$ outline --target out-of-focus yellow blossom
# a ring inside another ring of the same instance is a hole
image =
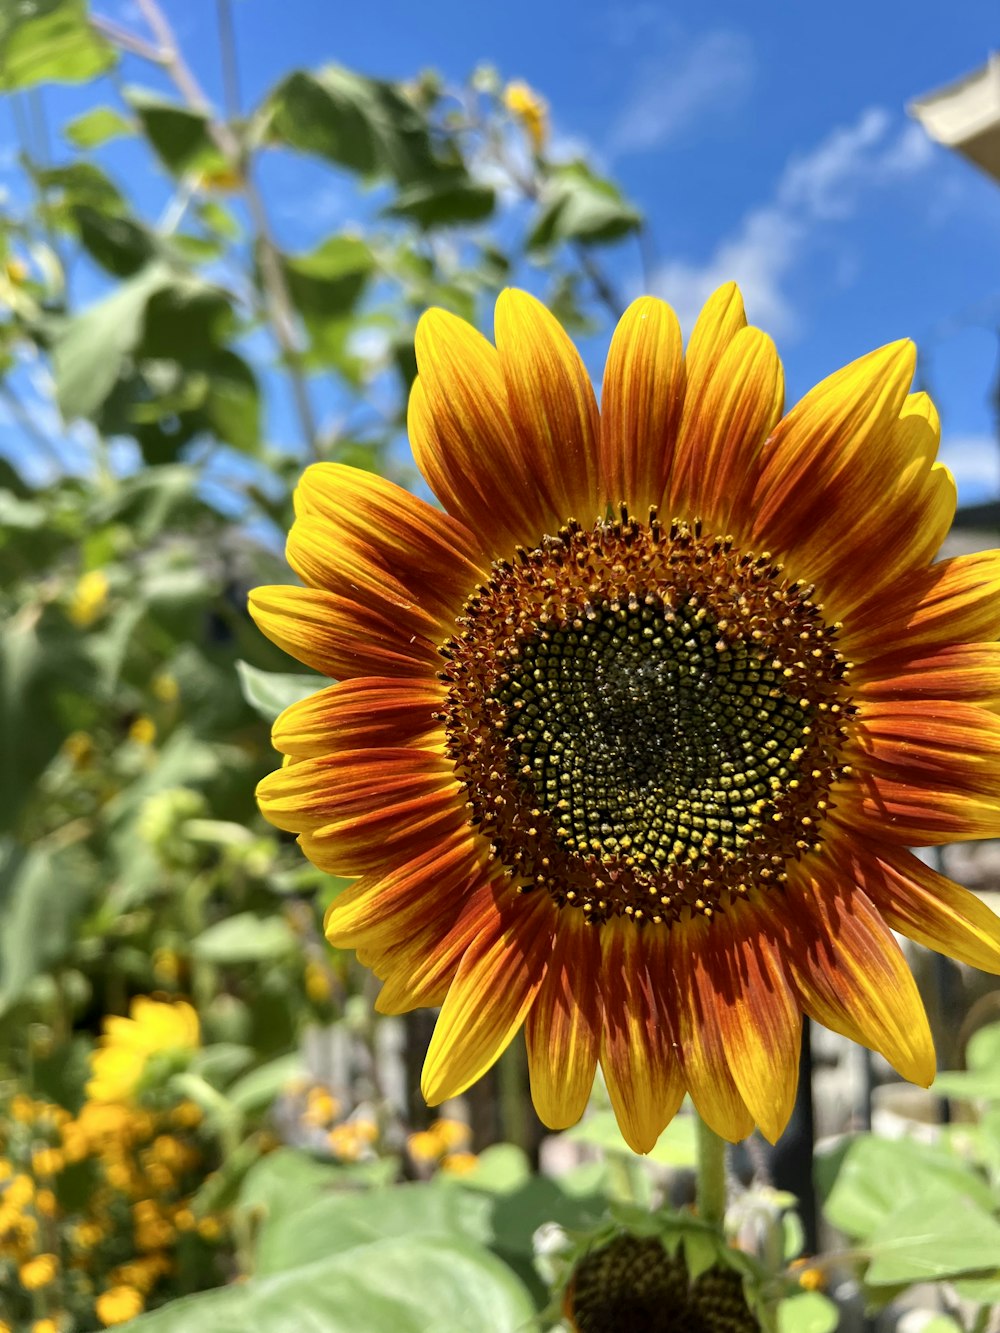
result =
[[[525,82],[518,80],[507,84],[503,94],[503,102],[507,109],[520,123],[530,138],[535,152],[540,153],[546,144],[549,132],[548,107],[546,100]]]
[[[35,1208],[43,1217],[50,1218],[55,1217],[58,1211],[58,1205],[55,1193],[49,1189],[42,1189],[37,1192],[35,1203]]]
[[[171,704],[177,701],[179,694],[179,686],[175,677],[168,672],[160,672],[155,675],[151,682],[151,691],[156,699],[165,704]]]
[[[54,1254],[47,1253],[38,1255],[21,1265],[18,1272],[18,1277],[21,1284],[26,1290],[33,1291],[42,1289],[53,1282],[58,1272],[58,1259]]]
[[[155,722],[147,715],[143,714],[134,719],[129,728],[128,733],[129,739],[140,746],[151,746],[156,739],[157,731]]]
[[[102,1324],[106,1327],[124,1323],[136,1317],[144,1310],[145,1302],[142,1293],[133,1286],[119,1285],[108,1289],[99,1295],[95,1303],[95,1311]]]
[[[9,1113],[12,1119],[21,1123],[30,1123],[35,1119],[36,1109],[36,1104],[27,1094],[19,1093],[12,1098],[9,1105]]]
[[[332,984],[329,969],[319,961],[310,959],[306,964],[304,971],[304,982],[306,993],[311,1002],[318,1005],[330,1000],[332,993]]]
[[[55,1318],[45,1317],[32,1322],[30,1326],[29,1333],[60,1333],[60,1324]]]
[[[0,1319],[0,1333],[12,1333],[11,1326],[4,1320]]]
[[[31,1177],[21,1172],[13,1178],[7,1188],[4,1195],[4,1201],[7,1206],[14,1209],[21,1209],[34,1198],[35,1186]]]
[[[107,606],[110,588],[107,577],[102,570],[93,570],[83,574],[76,584],[67,612],[71,621],[79,628],[87,628],[100,618]]]
[[[176,1229],[180,1234],[195,1229],[197,1221],[193,1212],[190,1208],[185,1205],[178,1208],[173,1215],[172,1220]]]
[[[160,947],[155,950],[152,957],[152,965],[156,980],[166,985],[174,985],[179,981],[182,971],[182,959],[175,949],[164,947]]]
[[[15,258],[9,258],[4,265],[4,271],[7,278],[12,285],[17,286],[23,285],[28,275],[29,270],[27,266],[22,260]]]
[[[356,1161],[361,1156],[366,1144],[366,1139],[358,1134],[355,1126],[350,1121],[336,1126],[330,1130],[327,1136],[327,1143],[335,1155],[342,1161]]]
[[[467,1148],[471,1140],[471,1132],[468,1126],[461,1121],[448,1118],[439,1118],[433,1122],[428,1131],[436,1138],[442,1152],[449,1152]]]
[[[327,1089],[317,1086],[310,1089],[307,1095],[306,1107],[302,1119],[305,1124],[314,1127],[323,1127],[329,1124],[335,1117],[339,1110],[339,1102]]]
[[[55,1148],[47,1147],[38,1149],[33,1153],[31,1158],[32,1168],[36,1176],[50,1176],[58,1174],[63,1170],[65,1163],[63,1153]]]
[[[807,1264],[797,1275],[798,1285],[808,1291],[815,1291],[822,1290],[826,1285],[825,1275],[821,1269]]]
[[[407,1139],[407,1148],[414,1161],[421,1164],[431,1164],[436,1162],[440,1154],[438,1139],[428,1129],[426,1131],[417,1131],[409,1135]]]
[[[81,769],[89,766],[93,759],[96,748],[93,739],[89,733],[82,731],[73,731],[62,743],[62,752],[69,760],[74,768]]]
[[[476,1154],[469,1152],[456,1152],[444,1156],[441,1161],[440,1168],[443,1172],[456,1175],[466,1174],[474,1169],[479,1164]]]
[[[99,1049],[91,1054],[92,1077],[86,1087],[87,1096],[97,1102],[127,1102],[135,1095],[151,1055],[183,1055],[197,1048],[200,1041],[200,1027],[196,1010],[185,1001],[163,1002],[140,996],[131,1001],[129,1017],[111,1016],[105,1018]]]
[[[197,1224],[197,1231],[199,1236],[206,1241],[213,1242],[221,1238],[223,1230],[220,1220],[216,1217],[209,1215],[199,1220]]]
[[[175,1106],[170,1113],[170,1120],[173,1125],[179,1128],[193,1128],[198,1126],[203,1118],[203,1112],[200,1106],[193,1101],[186,1099]]]
[[[0,1158],[0,1182],[7,1180],[13,1175],[13,1166],[9,1159],[5,1158]]]

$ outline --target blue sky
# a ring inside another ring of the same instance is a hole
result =
[[[757,4],[557,3],[552,0],[513,0],[494,6],[467,0],[371,0],[359,6],[307,0],[234,0],[244,98],[250,104],[290,68],[335,60],[373,74],[405,78],[430,65],[457,82],[483,59],[539,88],[551,103],[556,149],[569,155],[580,146],[623,185],[649,218],[653,254],[642,267],[637,246],[628,242],[608,256],[620,289],[629,296],[649,288],[675,303],[687,327],[706,292],[730,276],[742,282],[750,317],[774,334],[785,361],[790,401],[840,364],[891,338],[912,335],[921,349],[921,373],[943,413],[945,458],[957,473],[963,502],[1000,494],[1000,458],[994,417],[1000,319],[1000,186],[930,141],[904,111],[908,101],[983,64],[998,33],[996,1],[944,5],[928,0],[843,0],[836,6],[758,0]],[[309,186],[313,209],[275,207],[275,224],[285,244],[300,246],[311,221],[333,225],[345,195],[335,175],[286,165],[273,167],[270,185]],[[214,5],[205,0],[164,0],[186,50],[210,93],[219,91]],[[110,0],[93,7],[140,27],[130,0]],[[78,93],[59,91],[53,117],[79,109]],[[586,349],[598,379],[602,352]],[[125,75],[150,81],[137,65]]]

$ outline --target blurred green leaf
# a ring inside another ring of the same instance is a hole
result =
[[[867,1284],[873,1286],[891,1286],[920,1281],[931,1281],[950,1276],[995,1268],[1000,1250],[1000,1226],[985,1209],[941,1183],[924,1189],[917,1198],[908,1200],[895,1209],[877,1226],[868,1239],[866,1248],[871,1258],[865,1277]]]
[[[0,90],[10,91],[46,82],[79,83],[92,79],[114,64],[116,58],[114,48],[91,27],[88,21],[86,0],[31,0],[30,4],[9,1],[0,8]]]
[[[250,1327],[257,1333],[302,1333],[307,1327],[329,1333],[426,1333],[429,1327],[441,1333],[538,1333],[533,1303],[519,1280],[498,1260],[476,1244],[456,1238],[410,1236],[384,1240],[353,1249],[271,1276],[259,1277],[206,1294],[182,1299],[131,1323],[135,1333],[243,1333]]]
[[[212,138],[207,115],[150,90],[129,86],[123,91],[126,100],[136,114],[142,130],[160,159],[172,174],[179,175],[195,171],[214,172],[228,170],[228,164]]]
[[[832,1333],[839,1327],[839,1310],[835,1303],[820,1293],[803,1291],[781,1300],[777,1312],[777,1333]]]
[[[362,1193],[334,1192],[295,1210],[267,1218],[260,1229],[256,1255],[256,1271],[261,1274],[279,1273],[319,1258],[390,1238],[420,1237],[461,1238],[488,1241],[491,1234],[489,1201],[443,1183],[406,1184]]]
[[[340,66],[330,64],[316,73],[294,72],[272,91],[265,109],[270,136],[294,149],[319,156],[368,178],[387,174],[403,185],[428,179],[443,169],[433,153],[428,125],[423,115],[396,85],[366,77]]]
[[[278,1057],[242,1076],[227,1089],[227,1097],[241,1111],[246,1114],[266,1109],[271,1105],[290,1081],[303,1075],[303,1061],[300,1053],[296,1052]]]
[[[668,1125],[647,1157],[649,1161],[676,1167],[692,1167],[696,1160],[696,1134],[693,1115],[677,1115]],[[568,1139],[593,1145],[607,1152],[621,1153],[631,1156],[631,1151],[624,1142],[613,1111],[591,1111],[575,1126],[565,1132]]]
[[[415,182],[403,188],[386,211],[391,216],[411,218],[424,229],[481,222],[491,216],[495,205],[495,193],[493,189],[472,180],[463,170],[425,181]]]
[[[62,129],[67,140],[78,148],[86,149],[100,146],[114,138],[135,135],[135,125],[111,106],[99,106],[78,116]]]
[[[157,246],[151,234],[141,225],[129,218],[98,210],[87,205],[80,204],[73,207],[72,215],[78,229],[81,242],[91,257],[107,271],[117,277],[131,277],[156,256]]]
[[[585,162],[575,162],[554,170],[543,186],[538,213],[527,241],[528,249],[547,248],[564,241],[591,243],[614,241],[638,229],[642,222],[641,214],[625,200],[619,189],[609,181],[595,174]]]
[[[854,1140],[847,1149],[824,1207],[825,1216],[832,1224],[852,1237],[869,1237],[900,1210],[908,1208],[915,1217],[922,1216],[925,1210],[922,1201],[929,1192],[989,1209],[992,1205],[991,1192],[985,1181],[944,1149],[903,1139],[890,1141],[864,1135]]]
[[[264,672],[244,661],[238,660],[236,666],[241,689],[248,704],[263,718],[270,723],[287,707],[316,692],[328,683],[325,678],[312,674]]]
[[[195,937],[191,945],[193,955],[203,961],[227,965],[265,961],[287,956],[297,948],[297,939],[291,927],[283,917],[271,916],[259,916],[251,912],[242,912],[217,922]]]
[[[78,875],[71,854],[56,855],[41,846],[26,850],[9,840],[0,840],[0,1014],[16,1002],[39,971],[58,962],[69,948],[92,891],[91,881]]]

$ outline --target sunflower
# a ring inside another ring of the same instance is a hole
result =
[[[185,1001],[163,1002],[139,995],[130,1002],[129,1017],[111,1015],[105,1017],[98,1048],[91,1054],[91,1077],[86,1086],[87,1098],[96,1103],[127,1103],[134,1098],[148,1072],[150,1061],[156,1057],[175,1063],[182,1063],[200,1044],[200,1029],[197,1011]]]
[[[330,463],[308,468],[298,489],[287,558],[306,586],[261,587],[250,596],[253,617],[273,642],[339,682],[284,711],[273,732],[286,763],[259,786],[260,808],[324,872],[361,877],[332,904],[326,932],[382,977],[381,1012],[441,1006],[422,1075],[425,1099],[437,1105],[480,1078],[524,1025],[534,1105],[547,1126],[570,1126],[584,1110],[599,1062],[626,1142],[647,1152],[688,1093],[709,1127],[734,1142],[757,1126],[773,1141],[786,1125],[795,1096],[802,1013],[880,1052],[910,1081],[929,1084],[935,1051],[922,1005],[893,930],[981,969],[1000,972],[1000,922],[977,898],[929,868],[907,848],[1000,834],[1000,552],[932,562],[955,512],[954,480],[935,459],[940,426],[928,396],[909,392],[916,354],[908,341],[889,344],[830,376],[784,416],[782,367],[771,340],[746,323],[740,292],[729,284],[708,300],[684,353],[676,315],[659,299],[638,299],[617,325],[605,370],[600,413],[581,359],[558,322],[530,295],[505,291],[495,307],[496,347],[450,313],[432,309],[419,322],[408,428],[415,458],[444,513],[376,475]]]

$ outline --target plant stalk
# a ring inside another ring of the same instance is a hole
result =
[[[714,1132],[696,1111],[697,1137],[696,1198],[698,1213],[702,1220],[722,1229],[726,1209],[726,1142]]]

